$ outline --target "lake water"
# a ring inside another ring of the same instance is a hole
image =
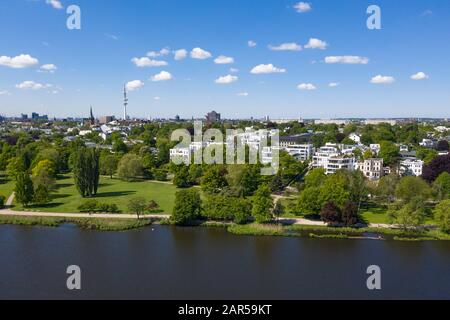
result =
[[[354,240],[323,240],[299,238],[253,237],[230,235],[223,229],[203,228],[182,228],[158,226],[127,232],[117,233],[86,231],[70,225],[57,228],[0,226],[0,299],[24,298],[29,299],[204,299],[364,299],[388,299],[392,298],[411,299],[450,299],[450,242],[409,242]],[[75,292],[66,290],[66,268],[70,265],[79,265],[82,271],[82,290]],[[382,271],[382,290],[374,292],[366,288],[366,270],[369,265],[379,265]]]

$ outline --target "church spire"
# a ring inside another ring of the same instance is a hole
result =
[[[92,105],[90,107],[90,121],[91,125],[94,125],[95,123],[95,118],[93,114]]]

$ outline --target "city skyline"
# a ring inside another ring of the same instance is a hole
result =
[[[407,5],[378,0],[382,15],[382,30],[370,30],[366,27],[368,0],[357,3],[330,3],[326,1],[267,1],[262,5],[255,1],[228,1],[225,5],[212,1],[195,8],[190,1],[119,1],[105,5],[90,1],[34,1],[20,0],[11,4],[0,13],[1,30],[15,30],[2,34],[4,44],[0,50],[0,114],[11,116],[34,112],[59,117],[85,117],[91,104],[96,116],[113,115],[120,118],[123,113],[123,84],[127,85],[129,102],[128,113],[131,117],[152,118],[171,118],[178,114],[183,118],[200,117],[212,110],[220,111],[224,118],[261,118],[267,115],[271,118],[358,118],[427,117],[447,118],[450,93],[446,89],[450,83],[444,64],[450,51],[450,45],[442,40],[448,38],[450,4],[439,1],[412,1]],[[66,7],[77,4],[82,12],[81,30],[66,29]]]

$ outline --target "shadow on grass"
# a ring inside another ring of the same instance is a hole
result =
[[[136,192],[134,191],[116,191],[118,192],[113,192],[99,193],[94,197],[97,198],[102,198],[113,197],[117,197],[131,195],[136,194]]]
[[[58,190],[60,189],[67,188],[74,186],[73,184],[68,184],[68,183],[66,184],[56,184],[54,188]]]
[[[55,208],[60,206],[64,204],[63,203],[53,202],[52,203],[36,205],[30,205],[23,209],[31,210],[36,209],[46,209]]]
[[[57,199],[61,199],[70,197],[72,195],[68,194],[55,194],[57,195],[53,195],[52,198],[53,200]]]

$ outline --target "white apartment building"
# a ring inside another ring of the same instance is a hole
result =
[[[170,149],[170,157],[171,161],[180,160],[184,163],[191,163],[191,149],[189,148],[173,148],[175,149]]]
[[[402,175],[417,176],[421,176],[423,172],[424,161],[413,158],[409,158],[400,162],[400,174]]]
[[[383,159],[368,159],[363,162],[359,163],[358,162],[357,169],[361,171],[362,171],[365,177],[372,180],[377,180],[381,178],[384,174],[383,161]]]
[[[352,133],[349,135],[349,139],[353,141],[358,144],[362,143],[361,142],[361,136],[359,136],[359,135],[355,133]]]
[[[381,149],[381,145],[379,144],[370,144],[369,148],[370,148],[371,151],[377,155],[378,155]]]
[[[356,159],[350,156],[343,156],[339,148],[336,144],[327,143],[324,147],[319,148],[317,152],[314,154],[313,159],[312,168],[324,168],[327,175],[332,174],[339,170],[343,169],[352,171],[355,169]]]
[[[291,145],[287,147],[283,148],[283,149],[296,159],[299,161],[306,161],[312,158],[314,150],[314,146],[311,144],[305,144],[301,145]]]
[[[423,139],[421,143],[419,143],[420,146],[428,148],[433,148],[435,146],[435,142],[433,140],[429,139]]]

